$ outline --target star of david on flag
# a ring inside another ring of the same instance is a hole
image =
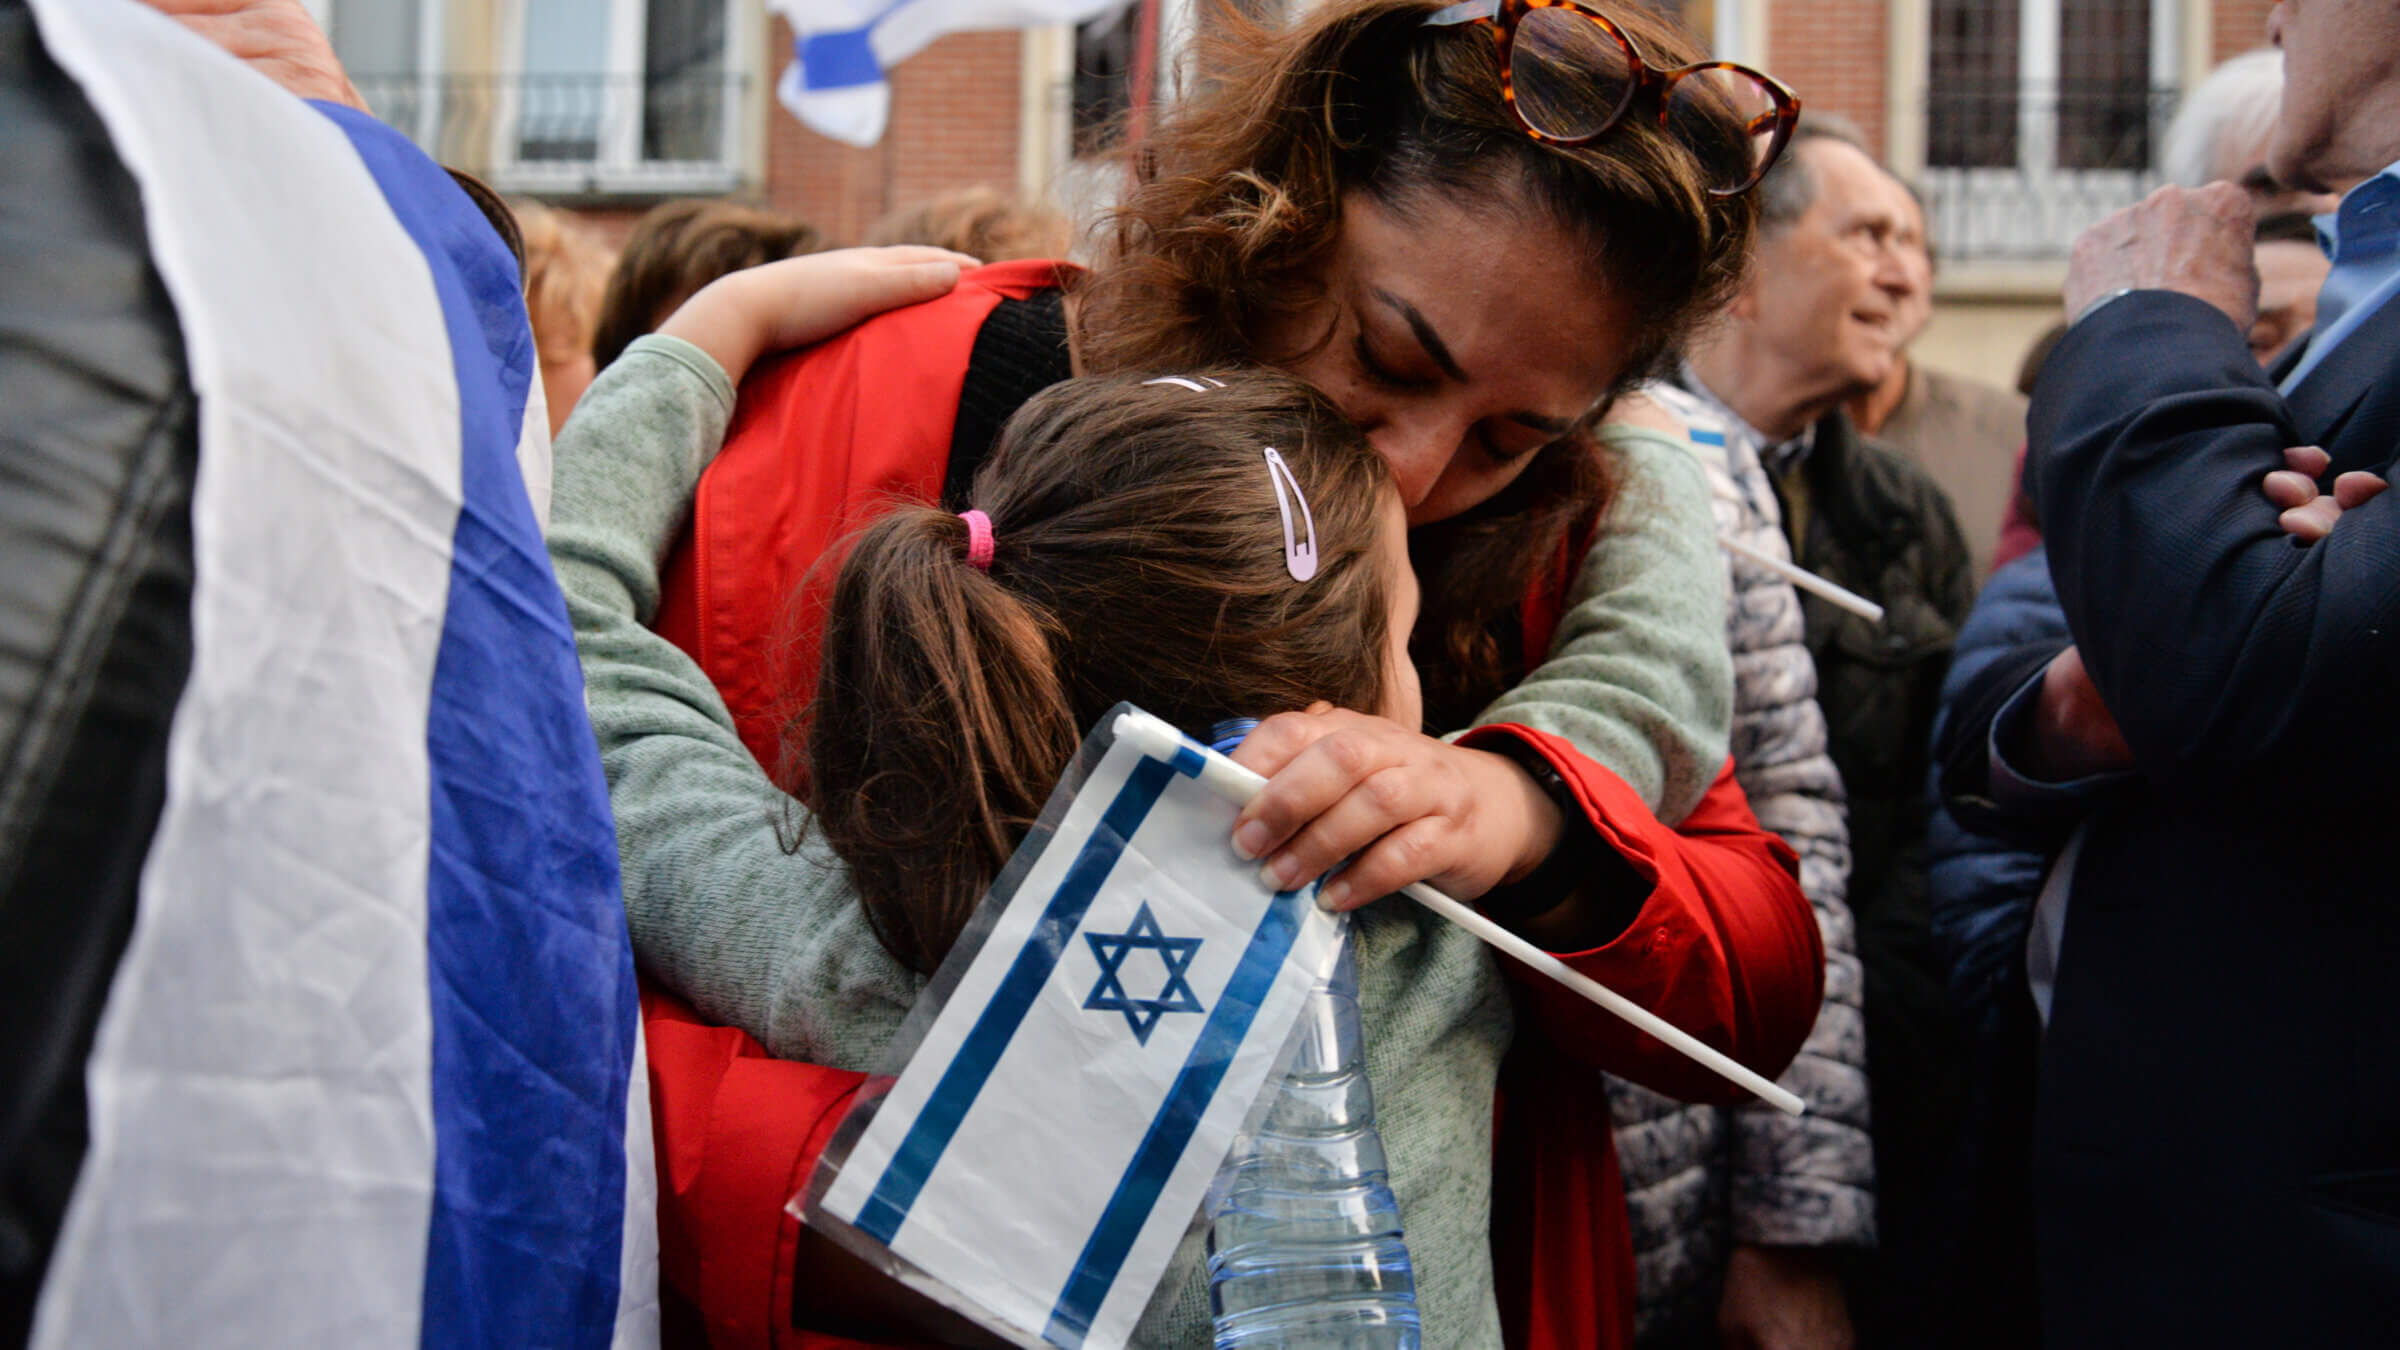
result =
[[[1128,932],[1116,934],[1084,933],[1085,940],[1100,964],[1099,979],[1082,1006],[1088,1010],[1121,1012],[1139,1041],[1146,1044],[1160,1017],[1169,1012],[1206,1012],[1190,986],[1186,975],[1203,942],[1197,938],[1166,938],[1146,901],[1139,909]],[[1127,957],[1136,950],[1156,951],[1164,967],[1164,980],[1156,997],[1135,999],[1124,990],[1122,965]]]
[[[1115,713],[1092,736],[935,978],[876,1083],[840,1128],[799,1207],[806,1220],[881,1268],[1019,1344],[1114,1350],[1126,1343],[1285,1044],[1309,988],[1332,971],[1342,926],[1315,905],[1315,887],[1276,894],[1229,845],[1236,808],[1212,785],[1202,751],[1149,718],[1165,743],[1115,734]]]

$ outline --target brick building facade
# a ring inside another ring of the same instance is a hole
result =
[[[380,114],[415,134],[448,162],[483,171],[504,189],[576,207],[617,230],[653,202],[676,195],[731,195],[805,216],[837,242],[854,241],[875,219],[965,185],[1044,197],[1071,175],[1076,70],[1093,51],[1067,29],[957,34],[937,41],[893,70],[889,129],[880,144],[860,150],[818,136],[780,109],[771,92],[792,54],[791,34],[755,0],[310,0]],[[2178,93],[2218,61],[2262,43],[2269,0],[1648,0],[1675,10],[1719,55],[1771,69],[1815,108],[1846,114],[1930,202],[1943,261],[1938,318],[1919,349],[1937,363],[2005,379],[2026,342],[2052,318],[2065,249],[2082,225],[2153,186],[2156,141]],[[1322,0],[1154,0],[1161,46],[1171,55],[1221,4],[1291,12]]]
[[[2046,171],[2028,148],[2019,167],[1996,163],[1974,140],[2029,135],[2067,138],[2046,152],[2069,182],[2048,185],[2107,205],[2146,186],[2139,168],[2178,91],[2220,60],[2263,42],[2266,0],[1666,0],[1722,55],[1768,67],[1800,91],[1810,106],[1853,118],[1899,172],[1939,190],[1948,169],[2018,167],[2036,179]],[[1042,35],[978,34],[940,41],[897,71],[894,128],[884,147],[862,153],[837,147],[784,120],[774,119],[764,192],[772,201],[819,217],[839,236],[849,224],[969,180],[1037,189],[1055,163],[1028,167],[1028,119],[1057,98],[1023,84],[1046,68],[1026,56]],[[1944,240],[1957,262],[2055,258],[2082,217],[2064,208],[2028,233],[2021,222]],[[2047,116],[2058,124],[2047,130],[2015,122]],[[788,44],[775,41],[769,63],[779,62]],[[1966,200],[1962,181],[1948,195]],[[1048,77],[1066,78],[1054,61]]]
[[[820,136],[777,108],[766,119],[763,196],[769,205],[810,219],[835,240],[854,240],[882,214],[920,204],[953,188],[982,185],[1019,190],[1024,120],[1028,112],[1026,47],[1043,39],[1010,32],[956,34],[937,41],[893,71],[891,120],[881,144],[860,150]],[[777,78],[792,49],[788,31],[779,19],[773,26]]]

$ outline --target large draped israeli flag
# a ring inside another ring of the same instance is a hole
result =
[[[166,804],[142,871],[138,913],[86,1069],[92,1137],[35,1316],[41,1350],[295,1346],[377,1348],[656,1345],[654,1189],[634,983],[606,795],[568,627],[521,464],[546,466],[546,431],[514,262],[468,197],[399,135],[350,110],[305,105],[163,17],[126,0],[33,0],[44,45],[84,91],[140,189],[150,246],[182,328],[199,414],[192,666],[169,736]]]
[[[1110,1350],[1124,1346],[1264,1086],[1311,987],[1331,975],[1344,927],[1315,904],[1316,885],[1277,894],[1228,843],[1237,809],[1223,792],[1224,765],[1156,719],[1128,710],[1104,721],[916,1009],[896,1051],[909,1057],[886,1092],[844,1126],[811,1188],[809,1218],[872,1260],[884,1249],[909,1264],[895,1273],[1021,1345]]]
[[[887,71],[940,37],[954,32],[1007,29],[1082,22],[1125,7],[1132,0],[768,0],[769,11],[783,15],[795,34],[794,56],[778,84],[779,99],[794,116],[821,134],[862,148],[879,142],[889,117],[890,93]]]

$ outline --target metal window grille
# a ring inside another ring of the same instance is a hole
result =
[[[2058,159],[2062,168],[2140,170],[2151,164],[2153,90],[2150,86],[2151,11],[2148,0],[2061,0]]]
[[[1946,257],[1970,259],[2063,258],[2077,232],[2106,213],[2136,200],[2154,185],[2153,146],[2174,101],[2174,91],[2153,85],[2155,0],[1931,0],[1925,180],[1932,206],[1937,249]]]
[[[735,134],[746,76],[726,71],[712,61],[634,75],[454,74],[431,77],[358,74],[352,78],[377,118],[408,133],[429,155],[446,164],[480,174],[505,191],[576,195],[719,193],[734,188],[739,164]]]
[[[375,114],[445,164],[477,173],[505,191],[574,196],[704,194],[730,191],[740,182],[746,73],[732,67],[730,0],[615,0],[591,7],[590,23],[606,24],[611,6],[638,5],[642,47],[639,67],[610,70],[606,66],[606,43],[595,39],[588,51],[563,57],[552,47],[525,69],[498,73],[442,72],[437,51],[416,45],[426,29],[421,15],[440,0],[348,0],[331,13],[338,50],[344,50],[355,84]]]
[[[1927,162],[1930,167],[1993,168],[2018,164],[2019,80],[2019,0],[1933,0],[1929,38]]]

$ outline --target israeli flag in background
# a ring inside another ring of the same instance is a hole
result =
[[[767,0],[770,11],[784,16],[795,34],[794,58],[778,83],[779,99],[794,116],[819,133],[854,146],[869,147],[879,142],[888,120],[890,97],[887,71],[942,36],[959,31],[1008,29],[1083,22],[1123,7],[1131,0]]]
[[[192,668],[170,732],[166,805],[143,868],[138,914],[87,1067],[92,1139],[38,1307],[33,1344],[46,1350],[291,1346],[363,1348],[656,1345],[655,1189],[634,983],[606,794],[565,612],[536,525],[548,444],[514,260],[449,176],[392,131],[351,110],[304,105],[160,15],[124,0],[34,0],[46,48],[87,95],[139,187],[153,254],[180,321],[199,407]]]
[[[1125,1343],[1279,1056],[1309,989],[1332,971],[1343,928],[1314,903],[1315,887],[1277,894],[1229,846],[1235,807],[1202,780],[1207,761],[1187,742],[1168,760],[1105,730],[1082,758],[1091,768],[1070,799],[1055,798],[943,969],[910,1029],[922,1037],[863,1130],[846,1123],[810,1217],[843,1223],[939,1283],[929,1291],[1021,1343],[1111,1350]]]

